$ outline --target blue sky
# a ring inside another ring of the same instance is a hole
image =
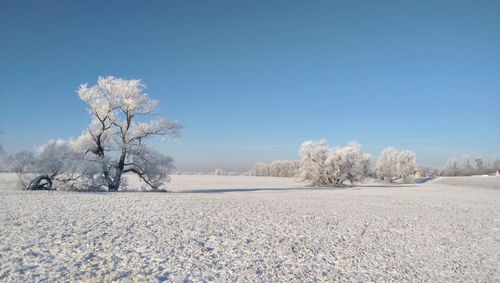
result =
[[[84,103],[77,98],[76,90],[81,83],[95,83],[98,76],[111,75],[124,78],[142,78],[151,96],[161,101],[161,114],[181,122],[186,128],[180,141],[150,141],[157,149],[174,157],[180,170],[207,170],[219,167],[228,170],[247,170],[256,162],[297,158],[298,145],[304,140],[325,138],[333,145],[341,145],[356,139],[368,152],[376,156],[386,145],[416,151],[418,164],[441,165],[451,156],[500,157],[500,1],[129,1],[0,1],[0,80],[0,142],[8,152],[30,150],[49,139],[77,137],[89,122]]]

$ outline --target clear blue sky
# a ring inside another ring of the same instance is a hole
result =
[[[98,76],[111,75],[126,78],[143,78],[151,96],[161,101],[161,113],[186,125],[182,139],[176,142],[151,141],[159,150],[174,157],[180,170],[205,170],[220,167],[227,170],[248,170],[254,162],[278,159],[296,159],[299,144],[304,140],[325,138],[333,145],[342,145],[351,140],[359,141],[366,151],[376,156],[386,145],[416,151],[419,164],[440,165],[450,156],[500,157],[500,1],[129,1],[20,1],[2,0],[0,4],[0,135],[0,142],[8,152],[30,150],[49,139],[77,137],[90,121],[84,106],[75,93],[81,83],[95,83]]]

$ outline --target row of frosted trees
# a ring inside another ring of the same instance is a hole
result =
[[[262,176],[283,177],[296,177],[300,168],[301,162],[297,160],[289,161],[291,160],[277,160],[270,163],[264,163],[260,162],[255,164],[253,170],[251,170],[250,175],[255,176]]]
[[[369,176],[375,175],[381,179],[390,182],[397,180],[407,183],[412,182],[414,177],[416,162],[416,155],[411,151],[400,151],[392,147],[384,149],[374,165],[371,155],[362,152],[361,144],[355,142],[351,142],[347,145],[343,147],[330,147],[324,139],[318,142],[310,141],[304,142],[301,146],[299,152],[301,159],[296,161],[274,161],[270,163],[257,163],[250,174],[256,176],[297,177],[314,185],[334,186],[359,182]]]

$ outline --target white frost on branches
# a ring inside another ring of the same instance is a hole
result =
[[[86,84],[81,86],[78,92],[79,97],[89,106],[89,111],[92,117],[92,121],[89,127],[76,142],[77,147],[92,155],[91,159],[100,163],[102,168],[102,173],[107,189],[112,191],[119,189],[123,173],[134,173],[151,188],[155,190],[159,189],[168,174],[173,167],[171,158],[163,155],[147,147],[142,143],[145,139],[155,136],[178,138],[181,127],[179,123],[162,118],[146,122],[137,121],[138,117],[154,114],[160,104],[143,92],[145,87],[140,80],[126,80],[112,77],[98,78],[97,85],[90,87]]]

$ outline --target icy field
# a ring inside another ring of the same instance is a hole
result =
[[[291,179],[256,177],[173,176],[172,193],[109,193],[31,192],[13,190],[13,176],[2,174],[0,186],[0,281],[108,281],[113,280],[136,281],[297,281],[449,281],[477,281],[500,282],[500,177],[484,177],[458,187],[454,178],[440,179],[421,185],[391,186],[371,184],[356,188],[334,189],[305,188]]]

